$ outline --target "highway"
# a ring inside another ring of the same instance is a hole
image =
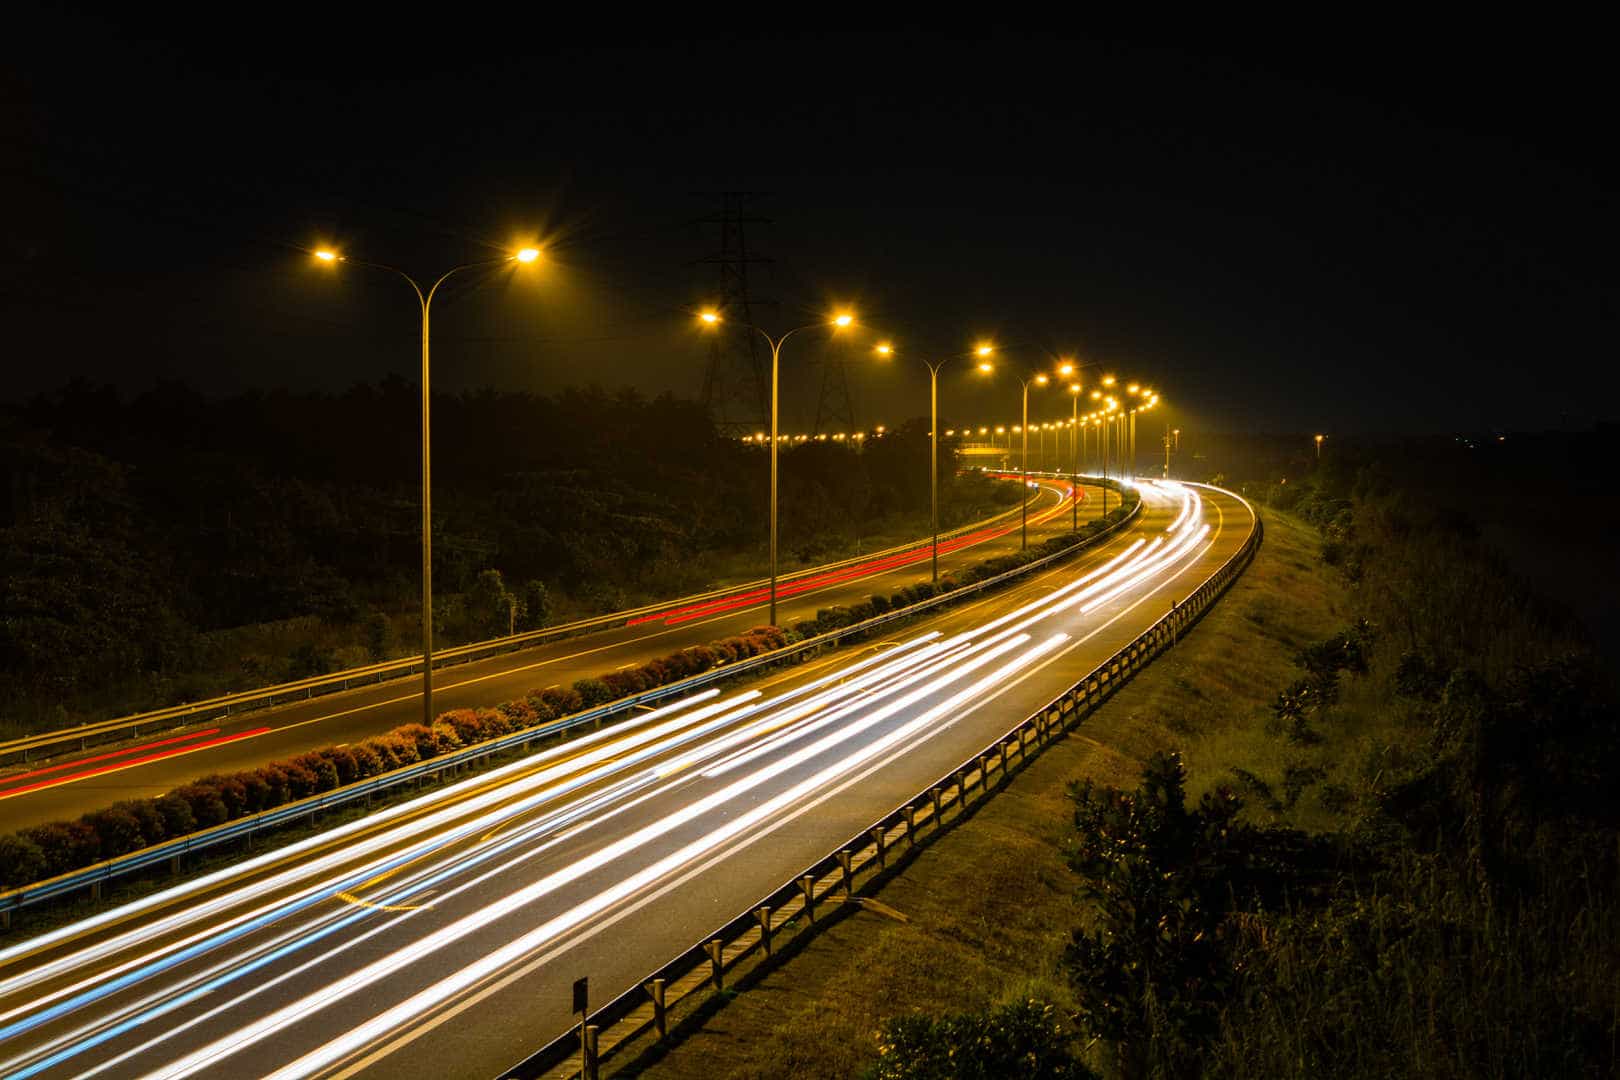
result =
[[[586,974],[600,1003],[696,941],[1072,684],[1195,588],[1238,550],[1255,526],[1251,509],[1236,497],[1210,489],[1146,482],[1138,522],[1104,544],[998,594],[965,604],[884,641],[851,647],[745,688],[711,690],[102,915],[0,949],[0,1074],[9,1077],[369,1076],[406,1078],[491,1077],[569,1027],[569,984]]]
[[[158,796],[201,776],[238,771],[324,747],[355,742],[421,718],[419,676],[218,719],[178,731],[11,768],[0,774],[0,813],[8,831],[71,818],[125,799]],[[745,631],[766,621],[767,593],[756,587],[745,588],[700,602],[674,600],[664,611],[642,617],[629,625],[543,644],[435,672],[435,711],[494,704],[518,698],[536,687],[561,686]],[[863,602],[873,593],[888,594],[929,577],[928,544],[898,553],[799,577],[779,585],[779,618],[784,626],[814,616],[818,608]],[[1019,549],[1017,514],[941,544],[941,572]],[[1044,481],[1030,512],[1030,543],[1069,531],[1072,519],[1066,481]],[[1100,514],[1101,489],[1082,484],[1081,521]]]

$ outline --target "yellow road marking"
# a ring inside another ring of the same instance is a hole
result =
[[[361,899],[345,891],[336,894],[337,898],[353,905],[380,911],[391,912],[396,912],[416,910],[429,905],[382,905]]]

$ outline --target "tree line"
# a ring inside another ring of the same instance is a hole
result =
[[[419,392],[401,378],[335,392],[254,391],[217,399],[168,381],[132,397],[80,381],[26,403],[0,408],[0,601],[0,695],[10,720],[58,721],[94,709],[141,708],[298,677],[410,647],[419,618],[420,515]],[[434,405],[434,556],[436,633],[450,643],[541,625],[558,611],[603,611],[702,589],[723,561],[763,551],[768,483],[762,449],[723,437],[696,402],[587,387],[549,395],[489,390],[437,396]],[[810,443],[783,453],[780,528],[786,563],[811,562],[897,520],[915,522],[928,510],[926,423],[914,422],[860,450],[847,443]],[[985,482],[955,477],[947,462],[941,477],[945,521],[969,519],[1014,496]],[[264,648],[240,645],[229,630],[301,619],[299,631]]]

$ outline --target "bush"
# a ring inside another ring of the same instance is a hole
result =
[[[438,752],[438,740],[431,727],[418,723],[399,726],[390,733],[415,745],[417,759],[433,758]],[[439,723],[444,723],[444,717],[441,716]]]
[[[385,771],[383,756],[367,741],[347,748],[355,763],[357,779],[365,779]]]
[[[231,820],[242,815],[246,808],[246,790],[241,779],[237,776],[228,776],[214,775],[203,779],[200,783],[211,787],[218,793],[226,808],[226,820]]]
[[[381,746],[385,748],[397,768],[417,763],[419,759],[415,743],[392,731],[375,740]]]
[[[144,847],[159,843],[168,838],[165,823],[154,801],[150,799],[123,800],[113,806],[126,810],[135,817],[139,825]]]
[[[580,700],[583,708],[590,708],[610,700],[611,690],[601,679],[591,678],[583,678],[578,680],[573,684],[573,688]]]
[[[145,845],[140,822],[128,809],[118,806],[114,806],[86,814],[82,821],[96,833],[101,854],[108,858],[136,850]]]
[[[199,782],[177,788],[172,794],[185,801],[190,808],[194,823],[193,829],[206,828],[223,823],[227,819],[228,813],[224,800],[217,789],[210,785]]]
[[[13,888],[31,884],[44,878],[48,870],[48,863],[44,853],[37,843],[21,834],[0,835],[0,887]]]
[[[272,792],[261,771],[245,771],[237,774],[237,778],[242,785],[244,796],[244,810],[248,813],[255,813],[275,805],[271,800]]]
[[[329,747],[316,752],[330,763],[336,771],[339,787],[353,782],[359,778],[358,768],[354,754],[348,747]]]
[[[340,778],[334,762],[329,758],[317,753],[311,752],[293,759],[294,763],[306,770],[313,776],[314,780],[311,793],[320,793],[332,790],[339,786]]]
[[[289,800],[296,801],[305,798],[317,792],[318,779],[315,773],[298,761],[294,760],[281,763],[281,769],[286,778]],[[407,745],[401,740],[401,745]]]
[[[898,1017],[884,1022],[878,1035],[878,1062],[865,1073],[868,1080],[999,1080],[1013,1076],[1029,1080],[1086,1080],[1097,1076],[1075,1057],[1074,1037],[1063,1030],[1051,1005],[1031,1000],[984,1012],[948,1015],[937,1019],[918,1015]]]
[[[257,777],[264,786],[265,793],[261,808],[272,808],[287,803],[291,796],[289,781],[286,773],[279,765],[272,763],[257,770]],[[172,831],[169,835],[175,835]]]
[[[195,830],[196,822],[190,803],[174,792],[158,798],[155,805],[163,820],[166,837],[171,838],[183,836]]]

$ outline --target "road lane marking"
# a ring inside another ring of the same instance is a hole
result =
[[[37,791],[55,788],[93,777],[107,775],[161,760],[179,757],[202,750],[263,735],[275,729],[262,727],[230,735],[206,740],[202,742],[152,754],[126,762],[113,763],[61,777],[50,778],[9,790],[0,793],[0,801]]]

